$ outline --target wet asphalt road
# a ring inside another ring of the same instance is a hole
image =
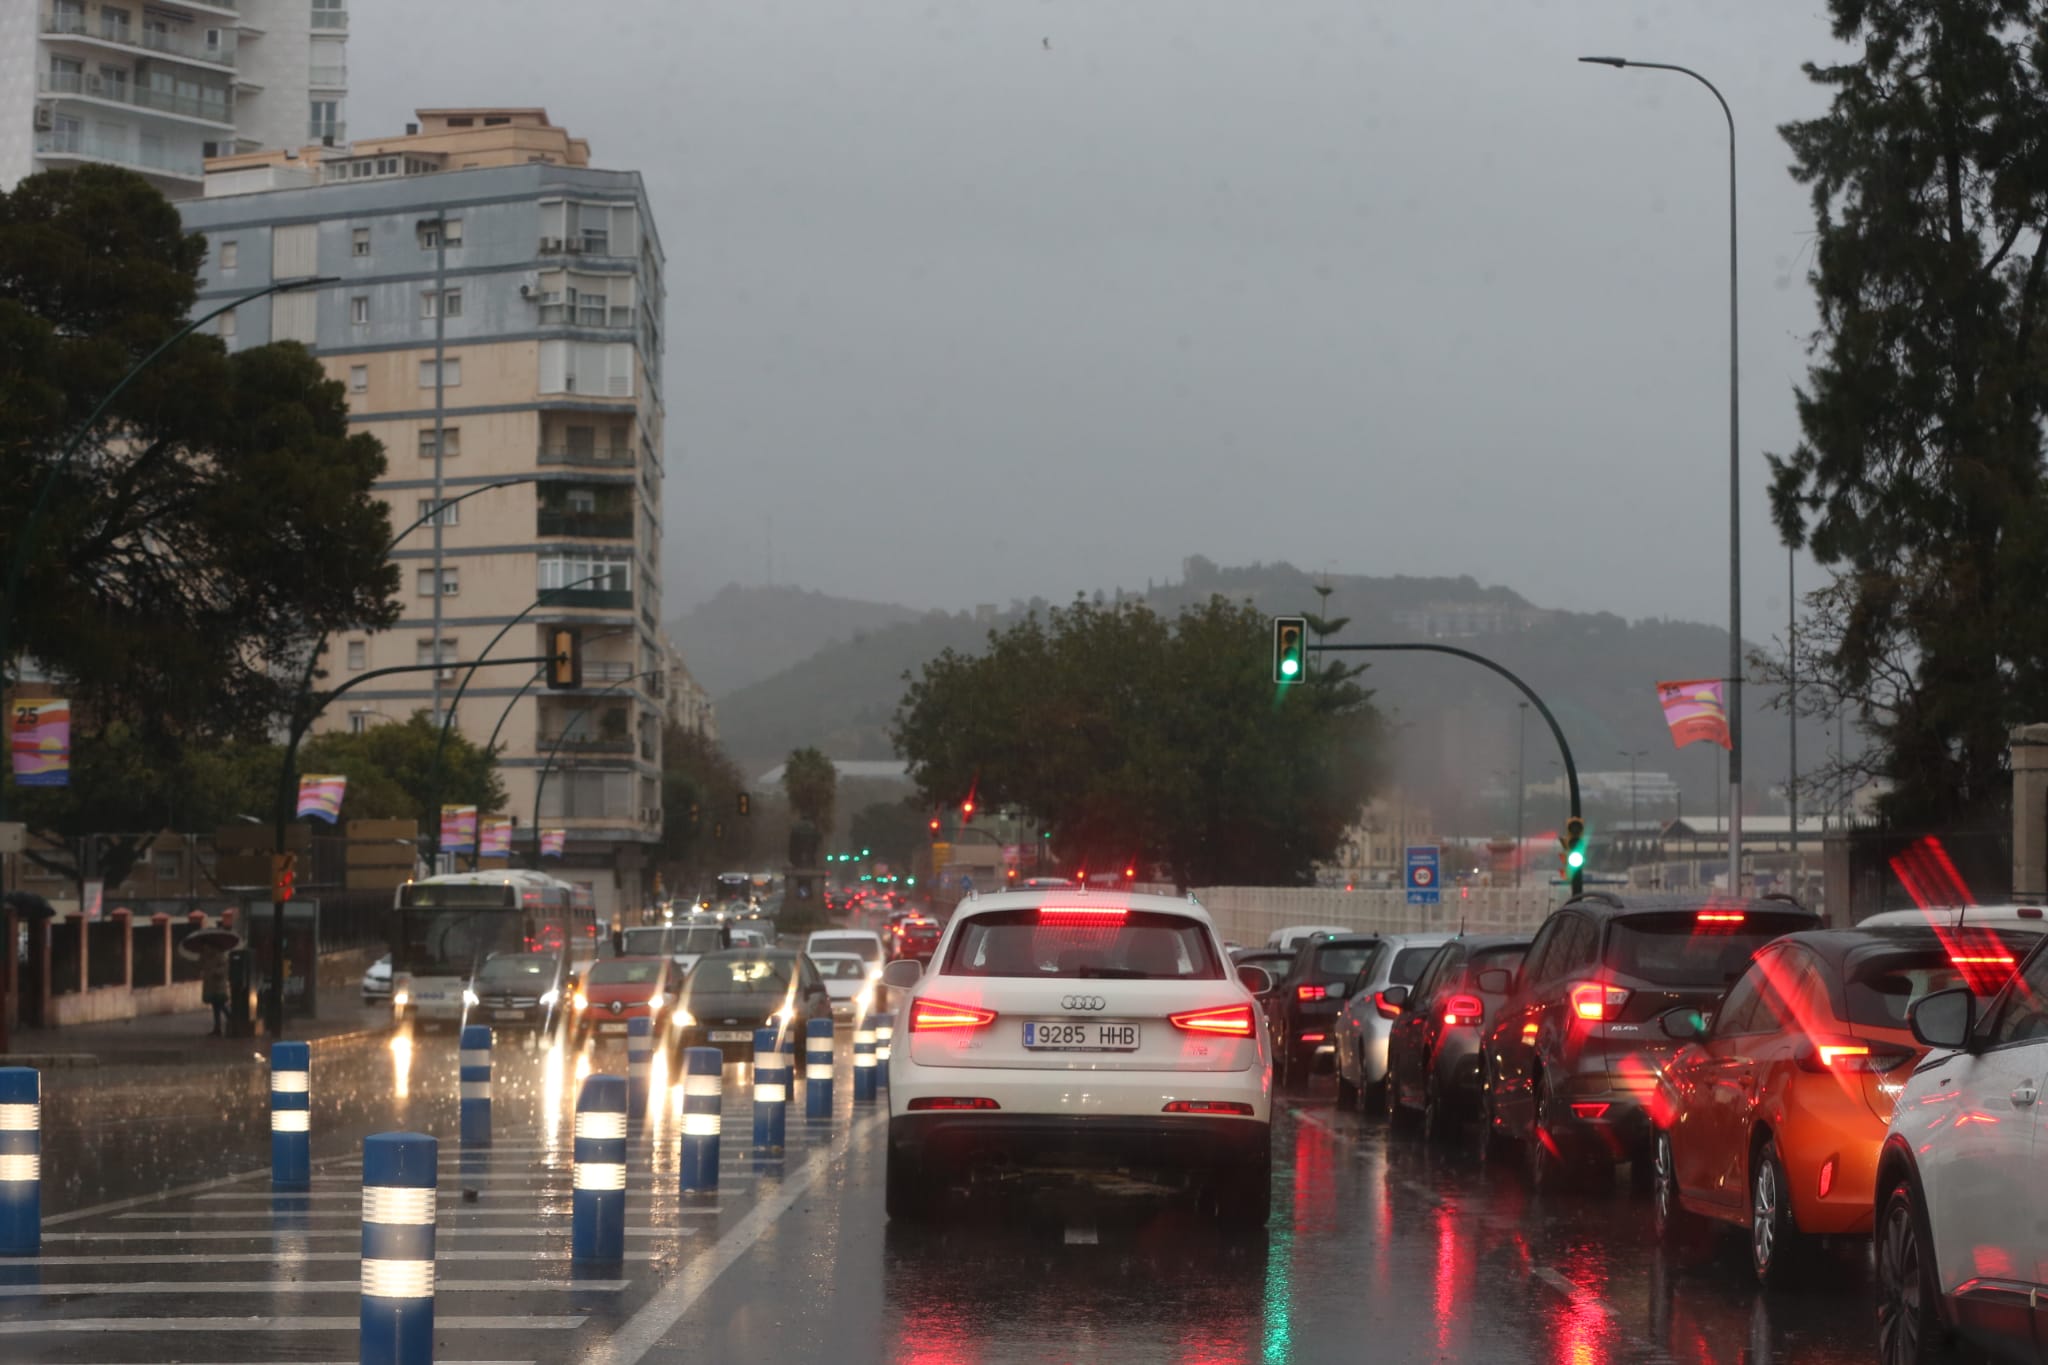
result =
[[[37,1262],[0,1262],[0,1360],[49,1362],[354,1361],[361,1135],[402,1127],[442,1136],[438,1359],[443,1361],[1112,1362],[1303,1361],[1644,1362],[1869,1362],[1868,1280],[1860,1249],[1839,1252],[1798,1291],[1764,1296],[1747,1282],[1738,1235],[1693,1256],[1669,1256],[1652,1244],[1646,1198],[1614,1188],[1534,1200],[1512,1168],[1486,1165],[1473,1142],[1444,1150],[1332,1105],[1327,1082],[1285,1099],[1276,1132],[1275,1214],[1263,1238],[1223,1238],[1182,1205],[1138,1192],[1001,1195],[970,1201],[933,1229],[892,1227],[882,1215],[882,1121],[840,1089],[836,1120],[814,1127],[793,1116],[789,1153],[772,1163],[752,1157],[747,1073],[729,1068],[720,1194],[709,1199],[676,1193],[676,1126],[662,1108],[629,1173],[628,1261],[579,1278],[568,1265],[570,1111],[576,1086],[575,1061],[502,1043],[497,1054],[496,1139],[488,1157],[458,1149],[452,1039],[421,1038],[403,1074],[382,1040],[320,1053],[314,1067],[315,1188],[274,1201],[268,1187],[267,1075],[256,1061],[213,1069],[54,1074],[46,1078],[47,1236]]]

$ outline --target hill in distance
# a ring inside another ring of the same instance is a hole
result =
[[[665,628],[682,651],[694,676],[717,699],[781,672],[829,647],[864,632],[918,619],[921,613],[909,608],[837,597],[791,586],[744,586],[730,584]]]

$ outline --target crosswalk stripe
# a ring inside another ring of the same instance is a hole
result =
[[[44,1233],[43,1242],[124,1242],[245,1241],[287,1237],[292,1239],[358,1241],[360,1233],[354,1228],[322,1230],[290,1230],[276,1233],[269,1229],[218,1231],[190,1230],[147,1230],[59,1233]],[[570,1237],[569,1226],[537,1229],[437,1228],[437,1238],[490,1238],[504,1240],[531,1238],[559,1241]],[[625,1229],[627,1237],[692,1237],[701,1230],[693,1227],[638,1226]],[[716,1210],[692,1211],[710,1215]]]
[[[274,1294],[346,1294],[358,1297],[363,1291],[360,1278],[325,1281],[165,1281],[89,1282],[31,1285],[0,1284],[0,1298],[23,1298],[64,1296],[249,1294],[267,1291]],[[454,1292],[540,1293],[624,1292],[632,1283],[626,1280],[574,1280],[570,1281],[436,1278],[436,1296]]]
[[[132,1332],[201,1332],[224,1333],[336,1332],[354,1335],[360,1331],[359,1315],[317,1317],[296,1315],[288,1317],[67,1318],[44,1321],[0,1320],[0,1336]],[[588,1315],[450,1315],[436,1313],[435,1331],[573,1330],[587,1323]]]
[[[189,1254],[109,1254],[101,1255],[70,1255],[9,1258],[6,1266],[121,1265],[187,1265],[195,1259]],[[278,1264],[284,1262],[360,1262],[361,1250],[315,1251],[295,1249],[279,1249],[265,1252],[210,1253],[204,1258],[207,1265],[234,1264]],[[532,1261],[535,1254],[529,1250],[458,1249],[437,1251],[435,1262]],[[655,1260],[659,1254],[648,1250],[628,1250],[625,1260]]]
[[[129,1213],[115,1216],[115,1221],[148,1221],[153,1222],[203,1220],[213,1221],[261,1219],[270,1221],[274,1217],[269,1211],[191,1211],[175,1213]],[[572,1215],[568,1208],[541,1209],[491,1209],[462,1206],[452,1211],[452,1217],[493,1219],[508,1218],[566,1222]],[[315,1210],[284,1215],[294,1220],[339,1219],[359,1221],[360,1213],[352,1210]],[[717,1209],[700,1204],[674,1210],[682,1216],[716,1216]],[[441,1231],[448,1231],[448,1225],[442,1224]],[[279,1230],[287,1232],[293,1230],[287,1227]],[[560,1201],[566,1205],[567,1195]]]

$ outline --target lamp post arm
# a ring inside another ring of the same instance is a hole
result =
[[[556,738],[537,776],[534,796],[533,823],[535,841],[533,868],[538,869],[541,856],[540,812],[545,783],[563,744],[577,724],[590,713],[587,709],[573,717]],[[661,670],[651,669],[635,673],[601,690],[590,699],[594,701],[643,678],[655,675]]]

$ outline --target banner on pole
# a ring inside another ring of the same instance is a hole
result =
[[[332,824],[337,822],[346,791],[347,779],[345,775],[306,774],[301,776],[299,786],[297,816],[303,818],[317,818]]]
[[[442,809],[440,845],[443,853],[473,853],[476,849],[478,812],[474,805],[444,805]]]
[[[1683,747],[1696,742],[1715,742],[1725,749],[1733,749],[1726,709],[1724,683],[1718,679],[1658,682],[1658,695],[1675,747]]]
[[[510,817],[485,817],[482,821],[478,849],[478,856],[504,856],[509,854],[513,822]]]
[[[560,858],[564,855],[567,830],[563,829],[549,829],[541,831],[541,856]]]
[[[69,786],[70,750],[70,713],[68,700],[58,699],[17,700],[12,709],[11,728],[12,771],[17,785],[58,787]]]

